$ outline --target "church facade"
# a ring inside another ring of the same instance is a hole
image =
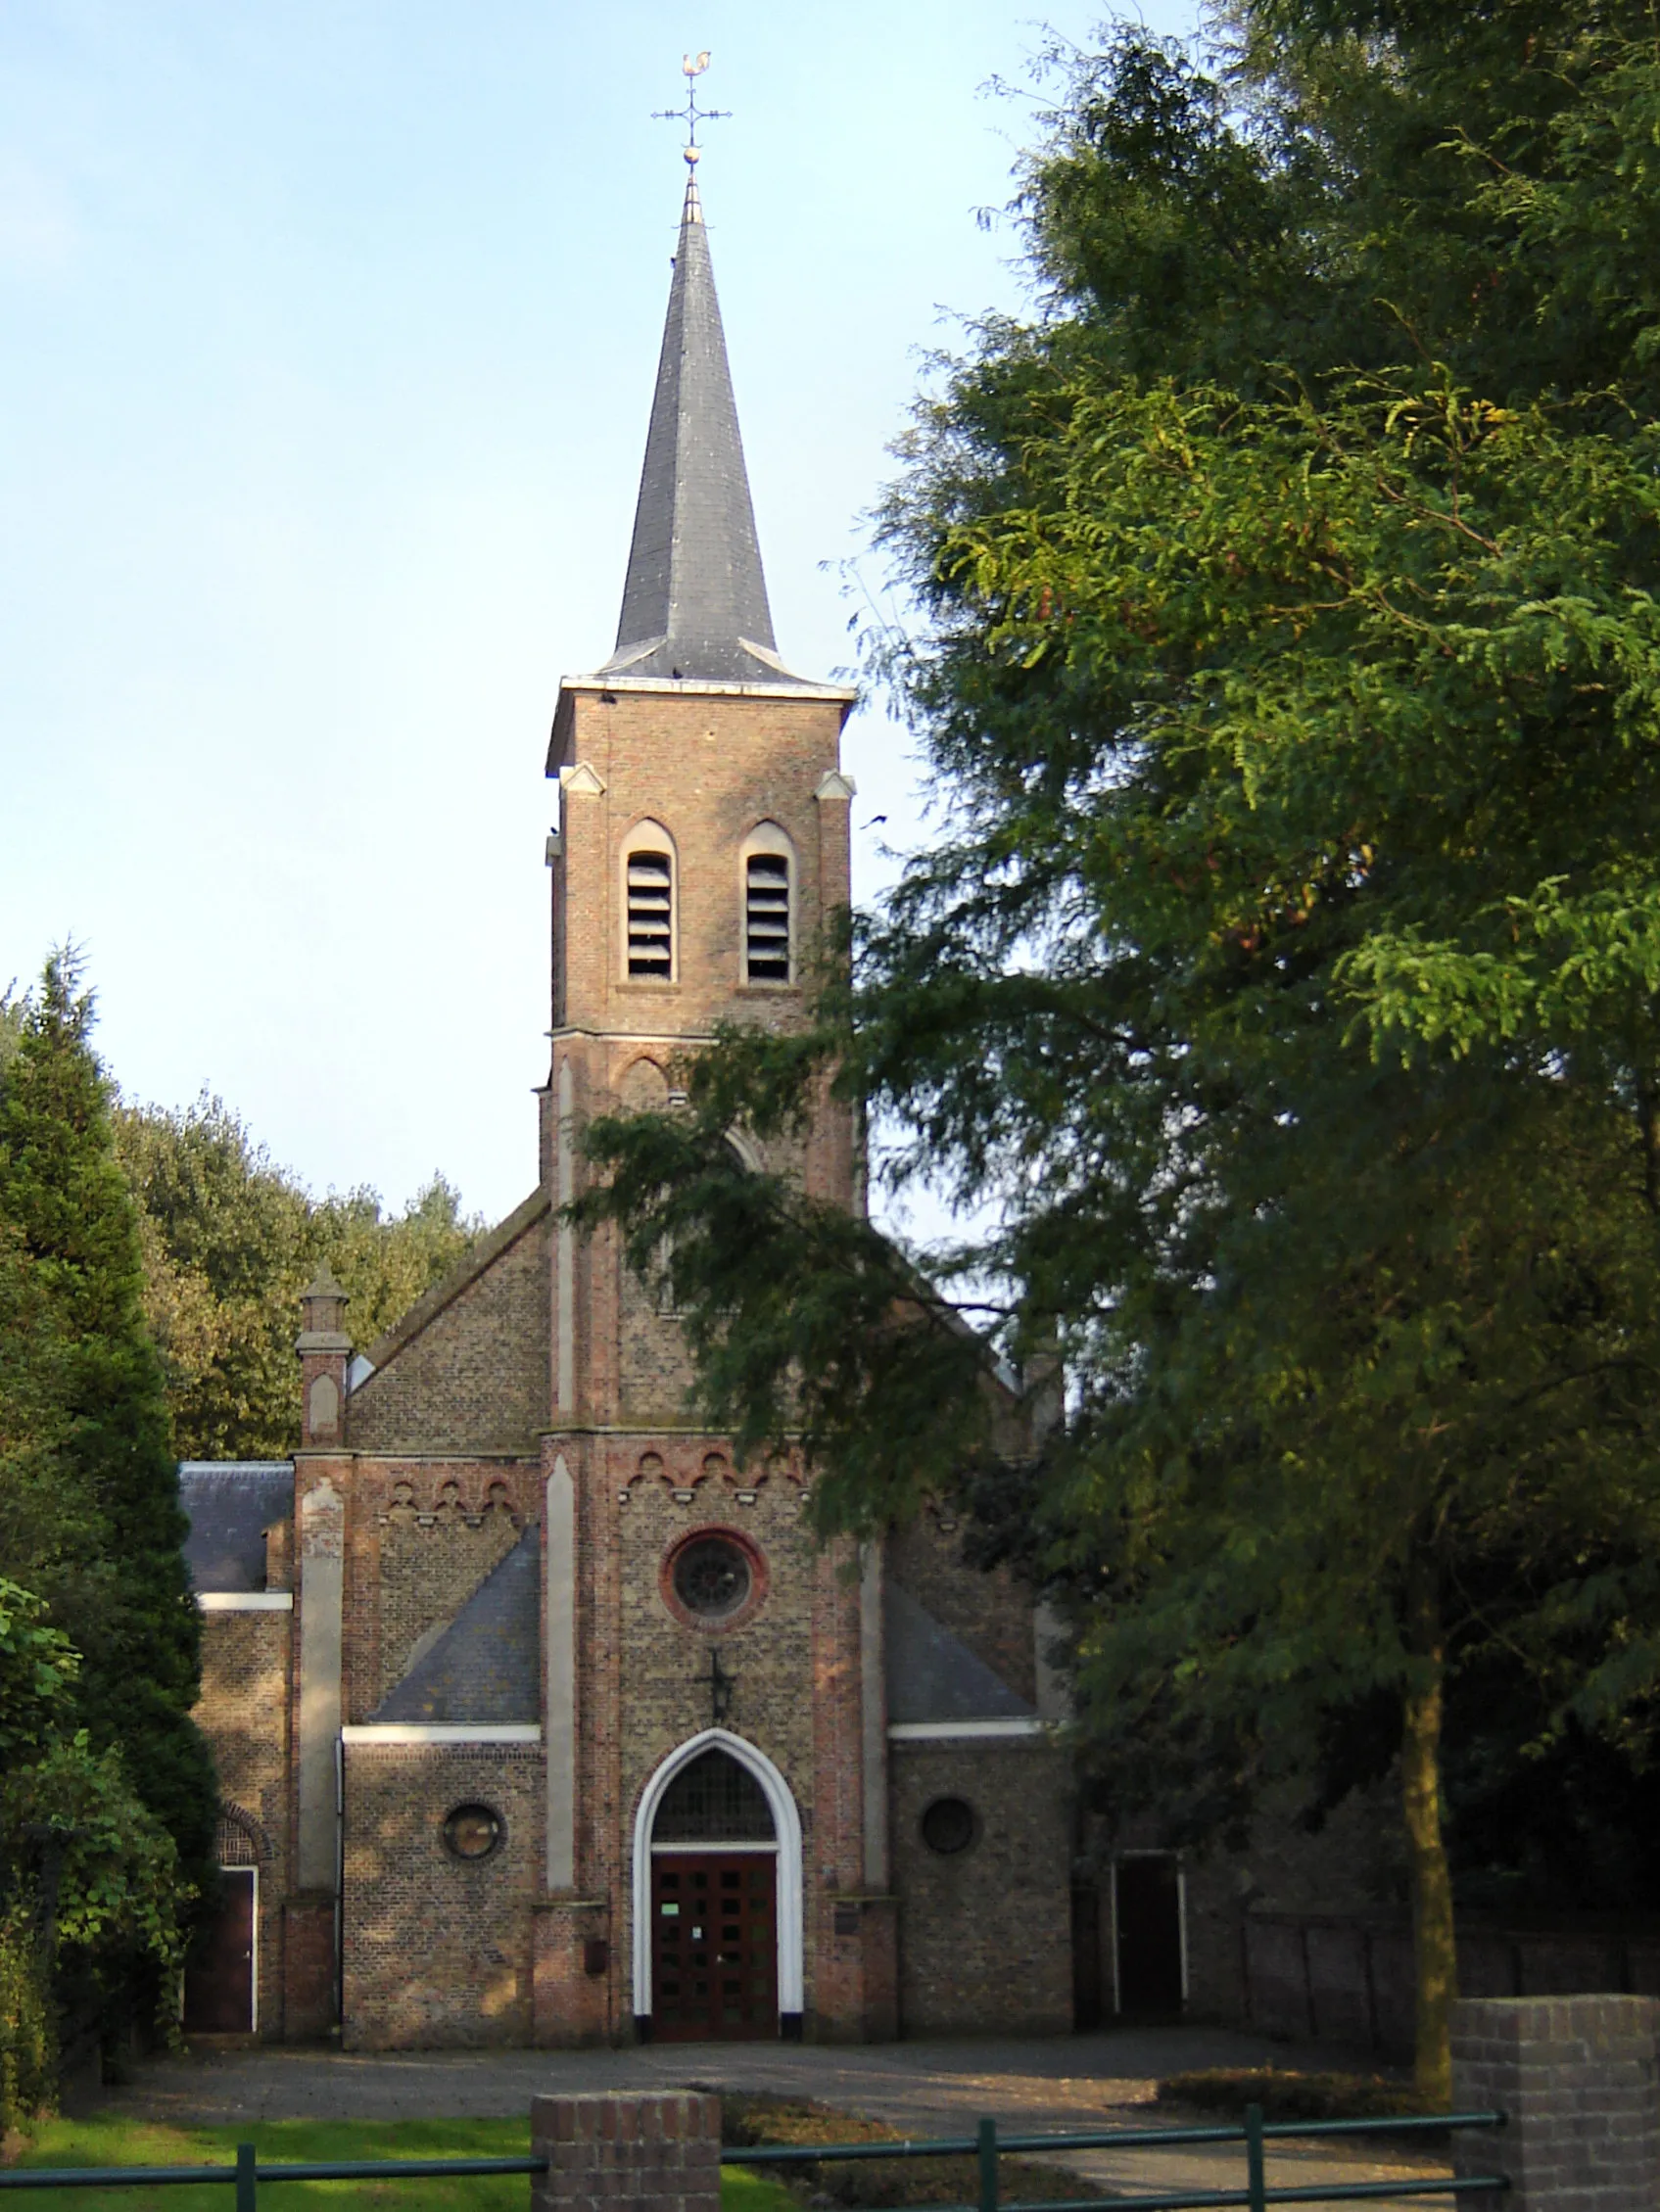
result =
[[[1016,1583],[964,1566],[952,1523],[936,1516],[857,1554],[809,1535],[801,1466],[745,1466],[688,1411],[690,1371],[677,1321],[604,1235],[580,1240],[558,1217],[583,1181],[580,1129],[595,1113],[668,1104],[681,1060],[723,1020],[786,1025],[801,1018],[805,968],[828,918],[849,899],[849,783],[838,756],[851,691],[795,677],[777,654],[694,171],[687,193],[615,650],[600,670],[560,683],[547,765],[560,798],[546,856],[551,878],[551,1064],[541,1102],[539,1177],[527,1200],[377,1344],[354,1345],[346,1297],[325,1271],[306,1294],[298,1344],[303,1441],[291,1462],[187,1465],[180,1475],[206,1644],[202,1718],[220,1762],[225,1903],[213,1943],[187,1977],[186,2029],[299,2041],[337,2031],[352,2047],[781,2037],[862,2041],[923,2031],[1064,2032],[1074,2024],[1073,1812],[1044,1623]],[[842,1107],[826,1106],[794,1164],[813,1193],[853,1208],[863,1202],[856,1130]]]

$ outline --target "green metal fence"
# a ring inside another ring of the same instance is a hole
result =
[[[1246,2188],[1155,2194],[1130,2191],[1116,2200],[1138,2212],[1209,2212],[1209,2208],[1241,2206],[1260,2212],[1273,2205],[1416,2197],[1500,2190],[1509,2187],[1503,2176],[1447,2177],[1267,2188],[1263,2150],[1270,2140],[1390,2135],[1501,2126],[1504,2116],[1496,2111],[1305,2123],[1264,2123],[1260,2108],[1252,2105],[1242,2127],[1118,2130],[1052,2135],[999,2135],[995,2119],[982,2117],[972,2138],[842,2144],[723,2146],[720,2164],[747,2168],[901,2158],[973,2155],[977,2162],[978,2191],[974,2205],[927,2207],[927,2212],[1103,2212],[1102,2197],[1013,2202],[1000,2196],[999,2157],[1007,2154],[1063,2152],[1101,2148],[1165,2150],[1201,2144],[1243,2143],[1246,2155]],[[549,2160],[538,2155],[452,2159],[419,2158],[372,2161],[259,2163],[253,2143],[240,2143],[234,2165],[201,2166],[12,2169],[0,2172],[0,2189],[235,2185],[237,2212],[258,2212],[259,2189],[294,2182],[406,2180],[546,2173]]]
[[[722,2165],[761,2166],[904,2157],[974,2155],[978,2164],[978,2191],[975,2205],[926,2207],[926,2212],[1103,2212],[1102,2197],[1015,2201],[1000,2197],[998,2160],[1004,2154],[1071,2151],[1097,2148],[1165,2150],[1200,2144],[1242,2143],[1246,2151],[1246,2188],[1234,2190],[1202,2190],[1155,2194],[1126,2190],[1115,2200],[1140,2212],[1204,2212],[1204,2208],[1241,2206],[1261,2212],[1269,2205],[1445,2195],[1506,2189],[1504,2176],[1442,2177],[1269,2188],[1265,2184],[1264,2145],[1269,2140],[1346,2137],[1499,2127],[1504,2115],[1495,2111],[1303,2123],[1265,2123],[1259,2106],[1250,2105],[1243,2126],[1101,2131],[1059,2135],[999,2135],[995,2120],[982,2117],[973,2138],[844,2145],[722,2148]]]

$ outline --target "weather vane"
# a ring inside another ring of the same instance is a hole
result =
[[[688,55],[683,58],[683,71],[688,86],[686,106],[681,109],[653,112],[653,118],[684,121],[688,133],[683,156],[688,165],[694,168],[700,155],[696,134],[697,123],[715,119],[729,119],[732,112],[701,109],[696,101],[696,80],[709,66],[710,52],[706,50],[694,57]]]

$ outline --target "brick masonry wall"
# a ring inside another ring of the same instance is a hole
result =
[[[548,1228],[545,1217],[521,1236],[372,1376],[352,1392],[347,1402],[347,1435],[353,1449],[371,1452],[511,1451],[530,1450],[548,1419]]]
[[[961,1528],[951,1516],[929,1510],[889,1542],[887,1562],[889,1576],[1029,1704],[1037,1704],[1036,1656],[1030,1594],[1002,1567],[986,1574],[964,1565]]]
[[[1267,1801],[1254,1819],[1248,1849],[1185,1854],[1189,1974],[1189,2013],[1197,2018],[1257,2025],[1271,2033],[1335,2034],[1335,2028],[1291,2023],[1268,2007],[1268,1991],[1259,1989],[1254,2005],[1248,1984],[1246,1916],[1268,1912],[1363,1910],[1396,1894],[1402,1872],[1404,1842],[1398,1788],[1388,1785],[1354,1793],[1337,1808],[1317,1834],[1306,1831],[1297,1817],[1304,1796],[1285,1791]],[[1151,1847],[1162,1841],[1155,1823],[1143,1816],[1121,1824],[1120,1848]],[[1311,1963],[1315,1978],[1338,1971],[1338,1962],[1321,1955]],[[1104,1957],[1104,1988],[1111,1990],[1111,1955]],[[1108,1915],[1102,1912],[1103,1942],[1112,1941]],[[1264,1949],[1259,1942],[1252,1950],[1260,1970]],[[1331,2022],[1339,2020],[1339,2008],[1328,2008]],[[1295,1962],[1301,1976],[1301,1950]]]
[[[691,2092],[669,2093],[537,2096],[531,2103],[532,2151],[548,2157],[550,2171],[532,2180],[532,2212],[720,2212],[720,2097]]]
[[[538,1894],[544,1769],[541,1749],[533,1746],[351,1746],[346,1754],[344,2044],[353,2049],[530,2044],[532,2034],[533,1913]],[[505,1840],[490,1858],[475,1864],[456,1860],[443,1843],[443,1821],[458,1805],[481,1802],[501,1815]]]
[[[202,1688],[194,1716],[213,1746],[223,1801],[253,1817],[259,1828],[259,1953],[260,2030],[266,2040],[280,2037],[283,2027],[283,1900],[290,1883],[288,1849],[289,1683],[292,1644],[292,1614],[276,1612],[214,1612],[203,1617]]]
[[[292,1896],[282,1906],[284,1982],[282,2000],[282,2032],[285,2042],[307,2042],[328,2036],[336,2021],[336,1928],[333,1899]]]
[[[426,1491],[407,1477],[393,1479],[379,1535],[379,1697],[384,1697],[403,1676],[518,1540],[523,1524],[512,1508],[504,1481],[486,1476],[484,1498],[467,1498],[457,1478],[449,1475]],[[417,1500],[431,1499],[426,1511]]]
[[[484,1459],[352,1458],[335,1470],[347,1503],[344,1674],[345,1718],[353,1724],[365,1722],[409,1666],[422,1638],[451,1620],[530,1521],[540,1519],[539,1463],[502,1457]]]
[[[1460,2176],[1502,2172],[1512,2185],[1503,2195],[1468,2195],[1461,2202],[1517,2212],[1651,2212],[1660,2192],[1660,2000],[1609,1995],[1560,1998],[1463,2000],[1454,2006],[1452,2026],[1453,2109],[1502,2109],[1507,2121],[1500,2131],[1461,2131],[1453,2136],[1453,2168]]]
[[[723,1725],[756,1745],[783,1773],[800,1812],[806,1853],[811,1860],[815,1788],[811,1699],[806,1693],[818,1558],[801,1519],[801,1486],[781,1475],[757,1485],[752,1503],[740,1502],[735,1482],[703,1472],[717,1439],[662,1436],[636,1451],[636,1439],[615,1439],[609,1455],[619,1479],[610,1499],[616,1560],[618,1792],[612,1861],[618,1879],[619,1959],[628,1959],[632,1941],[632,1836],[637,1807],[651,1775],[670,1751],[713,1722],[709,1661],[714,1650],[734,1686]],[[663,1563],[678,1543],[700,1528],[728,1528],[754,1546],[762,1559],[767,1592],[751,1613],[729,1629],[712,1631],[687,1625],[672,1613],[662,1593]],[[640,1459],[660,1458],[665,1472],[640,1474]],[[673,1490],[695,1483],[689,1503],[679,1502]],[[626,1486],[630,1503],[620,1506],[616,1494]],[[813,1964],[809,1933],[808,1976]]]
[[[1068,2032],[1072,2024],[1069,1859],[1070,1774],[1067,1757],[1043,1743],[966,1741],[954,1743],[895,1743],[891,1748],[893,1859],[899,1905],[899,2003],[902,2034],[986,2032],[1041,2034]],[[923,1842],[920,1823],[929,1803],[946,1796],[964,1798],[973,1807],[980,1826],[974,1843],[961,1853],[942,1858]]]
[[[799,987],[748,986],[741,980],[741,846],[749,831],[765,820],[783,827],[795,849],[797,965],[811,962],[829,907],[846,900],[845,801],[819,802],[813,795],[822,776],[837,767],[841,708],[834,702],[665,693],[656,695],[578,696],[566,762],[590,764],[606,787],[601,795],[564,795],[565,852],[553,874],[564,973],[554,1020],[626,1035],[702,1034],[720,1020],[793,1022],[802,1005]],[[677,863],[677,982],[667,985],[626,977],[620,859],[629,834],[646,818],[670,831]],[[826,849],[824,814],[834,809],[841,819]]]
[[[1305,2020],[1263,2009],[1267,1993],[1259,1991],[1253,2010],[1246,1972],[1247,1915],[1284,1912],[1367,1910],[1396,1894],[1402,1875],[1403,1839],[1398,1787],[1388,1783],[1351,1795],[1316,1834],[1305,1830],[1297,1816],[1307,1793],[1289,1788],[1271,1795],[1257,1813],[1246,1850],[1231,1853],[1219,1847],[1183,1853],[1189,1971],[1188,2013],[1193,2018],[1258,2027],[1301,2039],[1312,2033]],[[1143,1812],[1117,1818],[1110,1812],[1090,1823],[1089,1855],[1100,1889],[1101,1985],[1109,2009],[1113,1985],[1113,1929],[1107,1869],[1114,1852],[1162,1849],[1166,1840],[1156,1817]],[[1312,1962],[1316,1979],[1339,1971],[1338,1962],[1321,1954]],[[1259,1930],[1254,1930],[1254,1956],[1265,1956]],[[1294,1965],[1300,1984],[1304,1965],[1299,1938]]]
[[[622,1272],[618,1301],[620,1419],[626,1426],[642,1428],[687,1421],[696,1371],[677,1322],[660,1309],[652,1291],[626,1267]]]

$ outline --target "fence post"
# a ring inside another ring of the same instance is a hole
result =
[[[1499,2109],[1506,2115],[1503,2128],[1454,2134],[1454,2174],[1503,2173],[1509,2182],[1501,2212],[1651,2212],[1660,2198],[1660,2000],[1633,1996],[1590,1996],[1463,2000],[1453,2007],[1451,2035],[1454,2110]],[[1495,2197],[1460,2199],[1469,2212],[1499,2212]]]
[[[548,2172],[532,2178],[531,2212],[720,2212],[721,2099],[716,2095],[688,2091],[537,2095],[531,2102],[532,2151],[549,2158]]]
[[[236,2147],[236,2212],[257,2212],[257,2176],[256,2145],[251,2142],[240,2142]]]
[[[997,2212],[999,2197],[998,2158],[995,2118],[981,2117],[977,2125],[978,2193],[978,2212]]]
[[[1246,2106],[1245,2129],[1247,2155],[1247,2182],[1250,2212],[1265,2212],[1265,2176],[1262,2134],[1263,2118],[1262,2107],[1254,2103]]]

